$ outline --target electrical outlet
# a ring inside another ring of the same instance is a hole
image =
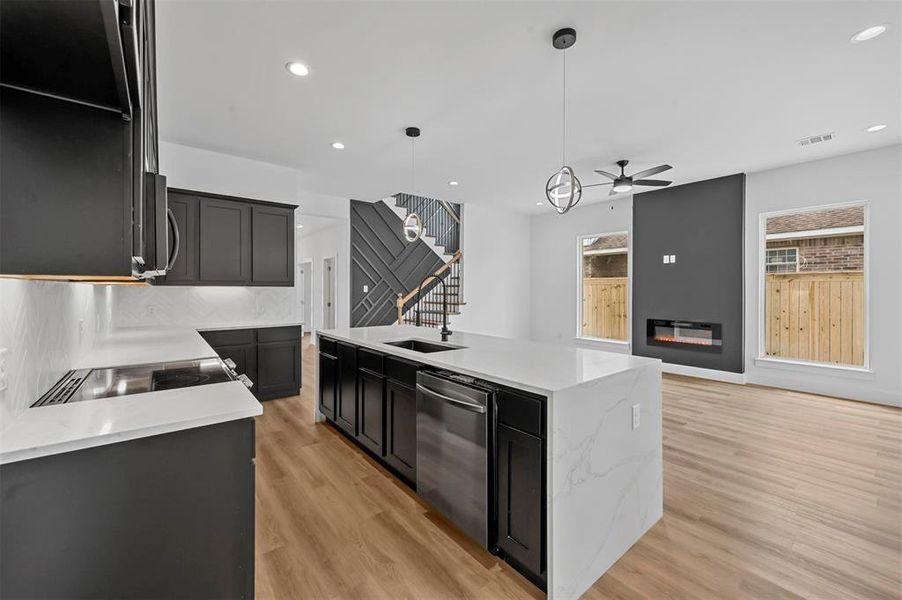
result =
[[[6,358],[9,351],[5,348],[0,348],[0,391],[6,390],[8,383],[8,378],[6,368]]]
[[[80,345],[83,341],[85,330],[85,324],[84,319],[79,319],[78,324],[78,342]]]
[[[640,404],[634,404],[632,407],[632,429],[634,430],[639,428],[640,424]]]

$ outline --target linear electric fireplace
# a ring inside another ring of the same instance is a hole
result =
[[[722,344],[722,324],[677,320],[647,319],[647,344],[654,345],[720,352]]]

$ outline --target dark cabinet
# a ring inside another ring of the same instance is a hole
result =
[[[236,371],[247,375],[255,383],[251,390],[260,401],[297,394],[301,384],[301,346],[300,341],[302,332],[300,326],[283,326],[254,329],[246,329],[206,331],[200,333],[222,359],[231,358],[236,364]]]
[[[416,395],[415,388],[393,379],[387,379],[385,387],[386,413],[386,430],[385,461],[412,483],[416,481]]]
[[[199,258],[198,281],[209,284],[246,284],[250,282],[251,268],[251,213],[250,206],[244,203],[212,198],[201,198],[199,202],[199,225],[198,246]]]
[[[254,514],[255,508],[254,419],[244,419],[0,465],[0,563],[0,598],[254,598]]]
[[[198,276],[197,251],[198,219],[198,203],[194,198],[182,193],[171,191],[168,194],[168,205],[173,214],[178,232],[178,252],[171,268],[165,277],[165,282],[171,284],[188,284],[197,280]],[[175,250],[175,235],[170,238],[170,256]]]
[[[497,430],[498,482],[498,537],[497,544],[506,554],[537,575],[543,572],[542,557],[543,553],[544,525],[542,517],[544,502],[542,494],[542,478],[544,463],[543,440],[537,437],[499,423]]]
[[[294,282],[294,216],[295,206],[263,202],[188,190],[169,188],[169,201],[180,235],[179,253],[169,274],[154,283],[180,285],[292,286]]]
[[[252,284],[257,285],[291,285],[293,281],[294,263],[293,242],[295,233],[294,218],[294,209],[272,206],[254,205],[252,209],[253,230],[252,237]]]
[[[338,386],[339,390],[336,404],[335,419],[336,424],[346,431],[351,436],[357,436],[357,404],[356,400],[357,386],[356,347],[351,345],[338,342],[337,346],[338,350],[339,368]]]
[[[358,440],[376,454],[381,457],[384,452],[384,410],[385,400],[384,389],[385,385],[383,375],[364,369],[358,369],[358,391],[359,427]]]
[[[319,410],[326,417],[331,420],[335,421],[335,411],[338,395],[338,357],[323,351],[319,351],[319,358],[318,374],[319,382]]]

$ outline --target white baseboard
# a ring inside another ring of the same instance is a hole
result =
[[[662,365],[662,371],[666,373],[676,374],[707,379],[730,383],[741,384],[746,384],[746,373],[736,373],[690,366],[674,364],[664,362]]]

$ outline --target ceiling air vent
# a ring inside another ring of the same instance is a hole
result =
[[[822,134],[803,138],[798,140],[798,144],[803,147],[815,144],[832,140],[834,137],[834,132],[830,132]]]

